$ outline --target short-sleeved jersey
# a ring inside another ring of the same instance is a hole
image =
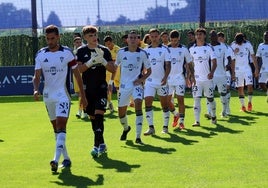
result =
[[[113,61],[117,60],[116,59],[117,54],[120,48],[118,45],[114,45],[113,47],[114,48],[110,50],[112,58]]]
[[[144,67],[145,68],[147,69],[151,67],[148,57],[147,53],[143,50],[140,48],[136,48],[138,49],[134,52],[130,52],[127,46],[119,50],[117,55],[116,62],[115,62],[117,66],[120,66],[121,77],[120,78],[121,87],[125,88],[129,88],[133,87],[133,82],[141,76]]]
[[[207,81],[209,80],[208,77],[207,77],[211,70],[211,60],[216,58],[213,48],[210,45],[206,44],[202,45],[204,46],[197,46],[195,43],[189,50],[192,57],[192,60],[194,64],[194,73],[196,81]]]
[[[219,77],[226,76],[225,65],[225,57],[226,59],[229,55],[230,56],[228,49],[228,48],[225,44],[221,43],[216,43],[218,44],[211,47],[213,47],[217,62],[217,66],[215,71],[214,73],[214,77]]]
[[[100,63],[101,64],[96,64],[92,66],[84,72],[82,74],[83,83],[86,85],[86,88],[95,88],[106,81],[106,68]],[[96,53],[95,49],[91,49],[86,45],[78,49],[77,52],[76,57],[77,55],[77,61],[79,61],[83,63],[83,64],[90,60],[92,55]],[[104,53],[103,58],[107,61],[112,61],[112,57],[110,52],[108,48],[102,45],[98,45],[97,48],[101,48],[102,49]]]
[[[182,75],[183,77],[183,70],[184,62],[188,63],[192,60],[189,52],[187,48],[181,44],[176,47],[171,47],[171,45],[168,46],[169,50],[170,50],[171,60],[171,70],[169,76],[169,83],[171,83],[181,78]]]
[[[161,44],[157,47],[152,47],[150,44],[147,48],[143,49],[147,52],[151,66],[151,71],[152,69],[151,75],[147,78],[146,82],[149,82],[153,84],[160,85],[161,85],[161,82],[165,74],[165,62],[168,61],[170,62],[171,60],[170,52],[167,47]]]
[[[252,46],[249,42],[245,42],[240,45],[236,44],[238,43],[233,42],[231,45],[231,47],[235,52],[235,49],[239,49],[238,53],[234,53],[235,61],[235,72],[248,72],[249,70],[251,71],[249,63],[249,57],[252,55],[254,55],[253,47]]]
[[[35,59],[35,70],[37,70],[41,69],[43,74],[44,79],[44,83],[43,96],[45,102],[53,102],[61,100],[69,101],[70,99],[67,89],[66,84],[67,77],[68,75],[69,67],[75,68],[77,65],[75,58],[70,48],[62,46],[60,46],[58,51],[52,52],[50,51],[48,47],[43,48],[37,52]]]
[[[261,43],[260,45],[259,43],[259,47],[258,45],[256,56],[261,58],[262,60],[262,64],[260,68],[260,73],[267,72],[268,72],[268,44]]]

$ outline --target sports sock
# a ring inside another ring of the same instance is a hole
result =
[[[194,112],[195,120],[196,122],[200,122],[200,117],[201,107],[200,102],[201,104],[201,98],[199,97],[195,97],[194,100]]]
[[[153,126],[153,111],[152,107],[146,107],[146,118],[149,126]]]
[[[142,130],[143,115],[141,113],[140,115],[136,115],[136,138],[140,138]]]
[[[169,125],[169,121],[170,113],[168,108],[164,109],[163,108],[163,112],[164,126],[168,127],[167,126]]]
[[[54,160],[58,162],[59,160],[64,147],[65,147],[66,133],[64,132],[59,132],[57,136],[56,145],[56,147],[55,151]]]
[[[239,101],[240,99],[241,106],[245,106],[244,97],[245,96],[239,96]]]
[[[185,114],[181,113],[179,115],[179,121],[180,123],[184,123],[184,120]]]
[[[120,122],[124,129],[124,131],[128,130],[128,119],[126,114],[124,117],[120,118]]]
[[[249,94],[248,97],[248,102],[251,103],[252,101],[252,97],[254,96]]]

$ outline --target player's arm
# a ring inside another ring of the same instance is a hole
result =
[[[251,54],[252,60],[253,58],[253,62],[255,69],[254,76],[257,78],[259,75],[259,69],[257,59],[255,55],[256,54]]]
[[[163,78],[161,82],[161,85],[165,85],[167,81],[167,79],[171,70],[171,62],[169,61],[165,61],[165,65],[164,63],[165,69],[165,73]]]
[[[85,95],[84,89],[83,87],[83,83],[80,72],[78,66],[73,69],[72,70],[74,76],[77,82],[79,88],[81,99],[81,104],[79,105],[83,105],[81,106],[86,107],[88,103],[87,102]]]
[[[188,87],[194,86],[196,83],[194,75],[194,64],[191,60],[191,62],[185,64],[186,68],[186,72],[187,78],[186,77]]]
[[[34,74],[33,81],[34,92],[33,93],[34,98],[37,102],[39,99],[39,90],[40,80],[42,72],[42,70],[40,69],[36,69]]]
[[[208,75],[208,79],[212,79],[214,75],[215,69],[216,71],[217,63],[216,59],[212,59],[211,61],[212,65],[210,73]]]

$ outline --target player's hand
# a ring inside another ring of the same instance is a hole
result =
[[[101,63],[100,61],[100,57],[96,54],[96,55],[91,57],[91,59],[86,62],[85,65],[89,68],[94,65]]]
[[[82,105],[84,109],[87,107],[88,103],[86,97],[84,96],[85,97],[81,97],[80,104],[81,107]]]
[[[39,101],[39,92],[38,91],[34,91],[33,96],[35,101]]]
[[[255,70],[254,75],[255,78],[258,78],[259,77],[259,73],[258,70]]]
[[[95,48],[96,53],[100,56],[103,57],[104,53],[102,49],[100,48]]]
[[[166,77],[165,79],[164,77],[161,82],[161,85],[166,85],[167,81]]]
[[[207,77],[208,79],[212,79],[213,77],[213,73],[210,72]]]

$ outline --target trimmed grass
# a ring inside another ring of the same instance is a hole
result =
[[[74,99],[68,124],[67,146],[73,164],[71,170],[66,169],[60,170],[58,174],[51,174],[49,163],[54,154],[54,136],[43,101],[33,102],[32,96],[0,97],[1,120],[0,131],[0,184],[2,188],[33,187],[75,187],[79,188],[92,187],[200,187],[268,187],[268,152],[267,141],[268,129],[267,125],[268,113],[268,105],[264,93],[257,91],[253,99],[253,112],[239,112],[240,106],[238,97],[233,97],[231,101],[232,116],[222,119],[219,115],[217,125],[212,125],[206,118],[201,117],[201,127],[192,127],[191,125],[194,121],[192,105],[194,100],[187,93],[186,102],[186,114],[185,121],[186,131],[174,131],[170,125],[168,134],[161,134],[162,126],[162,114],[158,100],[154,102],[155,108],[154,119],[156,130],[156,136],[142,137],[145,146],[135,144],[135,114],[133,108],[129,108],[128,114],[129,122],[132,128],[127,141],[122,143],[119,139],[123,130],[116,113],[110,115],[108,110],[105,116],[105,140],[108,146],[108,154],[94,160],[89,153],[93,145],[93,135],[90,122],[76,119],[75,115],[77,108],[77,100]],[[202,102],[202,114],[206,113],[205,100],[203,97]],[[216,98],[217,104],[217,115],[221,109],[219,98]],[[147,130],[147,123],[144,111],[144,122],[143,131]],[[174,119],[171,115],[170,123]]]

